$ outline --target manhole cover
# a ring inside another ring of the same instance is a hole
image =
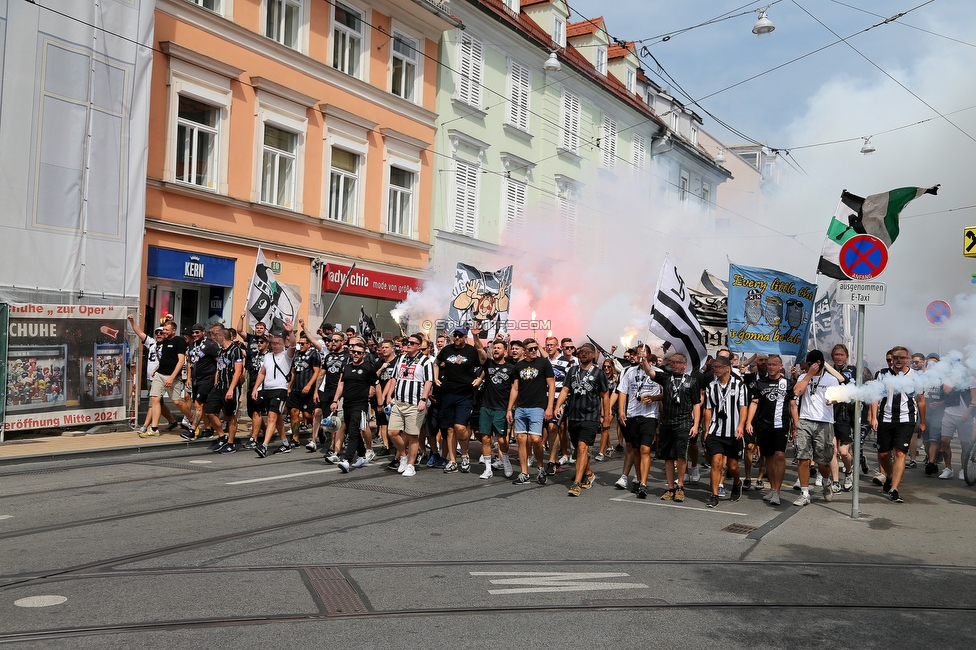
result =
[[[735,523],[729,525],[722,529],[724,531],[733,533],[746,535],[756,530],[758,528],[755,526]]]
[[[358,592],[335,567],[308,567],[304,571],[315,592],[319,596],[329,615],[365,613],[367,609]]]

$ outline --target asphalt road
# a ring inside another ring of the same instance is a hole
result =
[[[662,502],[663,466],[654,462],[647,501],[612,487],[620,472],[620,459],[595,464],[598,482],[578,498],[568,498],[569,471],[554,476],[547,485],[515,486],[502,477],[480,481],[478,464],[466,475],[424,469],[410,479],[385,470],[386,459],[346,475],[302,449],[260,460],[251,451],[224,456],[191,449],[0,466],[0,642],[37,647],[105,648],[312,647],[337,644],[343,647],[534,647],[560,645],[591,647],[768,647],[846,645],[861,647],[961,647],[974,631],[976,561],[970,551],[976,530],[976,490],[958,479],[940,480],[907,469],[902,504],[892,504],[864,477],[859,519],[850,518],[850,494],[840,494],[829,504],[818,497],[804,509],[788,505],[797,493],[787,490],[782,507],[768,506],[754,490],[713,510],[705,508],[706,485],[689,485],[685,503]]]

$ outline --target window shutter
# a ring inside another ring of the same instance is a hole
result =
[[[644,136],[640,134],[633,134],[633,169],[635,176],[640,174],[644,168],[644,163],[646,155],[645,142]]]
[[[459,82],[457,94],[457,99],[472,106],[480,108],[481,104],[481,94],[483,79],[483,47],[482,42],[463,33],[460,42]]]
[[[580,98],[574,94],[568,91],[564,91],[563,122],[563,148],[573,152],[577,152],[579,147],[580,114],[581,110]]]
[[[523,216],[526,197],[526,184],[509,178],[507,179],[506,196],[506,214],[508,226],[521,227],[523,224]]]
[[[512,60],[511,65],[511,89],[509,122],[517,128],[528,131],[529,113],[528,109],[530,82],[529,69]]]
[[[479,177],[479,168],[455,159],[456,170],[455,183],[454,231],[461,234],[474,237],[476,230],[477,200]]]
[[[561,221],[560,225],[563,238],[568,241],[573,241],[576,227],[576,216],[577,206],[575,197],[568,194],[560,197],[560,213]]]
[[[601,145],[603,156],[603,167],[611,171],[615,170],[616,156],[616,150],[617,128],[616,121],[604,114],[603,119],[603,125]]]

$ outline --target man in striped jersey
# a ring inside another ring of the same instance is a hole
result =
[[[718,489],[726,469],[733,479],[730,501],[738,501],[741,496],[742,488],[738,459],[742,456],[744,431],[748,412],[748,392],[745,384],[741,378],[733,375],[731,361],[726,357],[719,356],[713,361],[712,368],[715,378],[705,389],[705,406],[703,446],[711,464],[711,494],[706,505],[712,509],[719,504]]]
[[[401,457],[401,464],[398,470],[403,476],[410,477],[416,475],[415,466],[419,449],[419,437],[433,382],[433,368],[431,359],[419,351],[424,340],[423,333],[410,334],[405,343],[406,351],[393,361],[393,389],[387,392],[386,403],[391,406],[388,426],[390,431],[398,432],[403,435],[408,455]]]
[[[926,429],[926,407],[924,394],[914,392],[915,371],[909,367],[910,352],[906,347],[896,346],[891,349],[892,359],[891,371],[882,377],[886,387],[886,394],[880,401],[871,404],[869,419],[870,425],[877,433],[879,463],[887,477],[884,482],[883,491],[889,495],[890,500],[896,503],[904,502],[897,491],[904,472],[906,455],[909,450],[916,423],[920,433],[924,434]]]
[[[782,358],[778,355],[774,354],[768,356],[766,377],[756,376],[750,387],[751,399],[746,425],[746,431],[753,433],[761,454],[764,458],[771,488],[762,499],[773,505],[780,505],[780,492],[785,472],[785,453],[789,434],[796,434],[796,423],[798,419],[797,406],[793,391],[794,381],[784,375]]]

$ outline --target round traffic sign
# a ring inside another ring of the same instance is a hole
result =
[[[860,234],[853,237],[843,244],[840,251],[839,260],[841,270],[850,278],[854,280],[867,280],[875,278],[881,274],[885,268],[888,261],[888,251],[883,241],[871,235]]]
[[[926,308],[926,319],[933,325],[941,325],[948,321],[951,315],[951,309],[949,304],[943,300],[936,300],[929,303]]]

